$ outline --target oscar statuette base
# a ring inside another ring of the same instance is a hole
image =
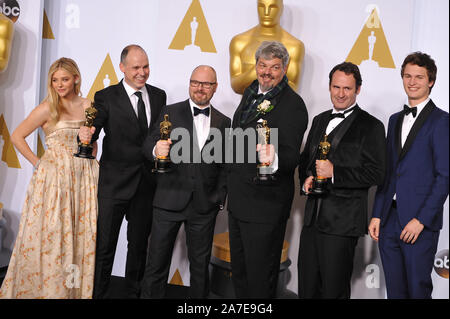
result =
[[[154,173],[168,173],[172,171],[171,162],[169,158],[157,158],[155,162],[155,166],[153,170],[151,171]]]
[[[321,179],[315,178],[313,184],[313,186],[309,191],[308,195],[314,195],[318,196],[326,194],[328,192],[327,189],[327,185],[328,179]]]
[[[87,144],[80,144],[78,147],[78,152],[73,155],[76,157],[87,159],[95,159],[95,156],[92,155],[93,148],[91,145]]]
[[[276,181],[276,179],[273,173],[271,168],[265,165],[261,165],[257,167],[257,175],[253,180],[254,183],[262,185],[269,185]]]

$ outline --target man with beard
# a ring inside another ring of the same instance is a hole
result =
[[[147,138],[144,144],[144,154],[149,159],[159,156],[169,156],[171,144],[182,143],[181,154],[171,154],[172,170],[159,175],[153,203],[153,223],[147,263],[142,288],[142,298],[164,298],[167,284],[173,248],[180,227],[184,222],[190,269],[190,284],[189,297],[194,298],[206,298],[209,293],[209,274],[208,270],[216,217],[225,200],[226,192],[226,173],[223,165],[225,129],[230,127],[231,121],[211,105],[210,101],[217,89],[216,71],[212,67],[201,65],[193,70],[190,80],[189,91],[190,99],[163,108],[160,115],[160,123],[167,114],[172,126],[172,132],[183,130],[189,132],[177,141],[171,139],[161,140],[160,130],[156,127]],[[219,150],[213,146],[213,152],[219,152],[219,154],[208,153],[210,148],[209,142],[219,146]],[[174,138],[178,134],[172,134]],[[185,159],[179,161],[180,157]]]
[[[247,88],[233,118],[233,134],[231,138],[233,147],[233,162],[230,166],[228,177],[228,197],[230,248],[232,272],[232,278],[237,298],[274,298],[275,294],[286,225],[289,217],[295,188],[293,174],[299,162],[301,144],[308,121],[307,111],[303,100],[288,84],[286,73],[289,62],[289,54],[284,45],[279,42],[264,41],[255,53],[257,79]],[[263,145],[257,145],[259,163],[270,163],[274,180],[269,183],[259,183],[253,180],[258,170],[254,159],[256,142],[244,135],[244,155],[236,146],[235,140],[240,129],[254,133],[256,127],[263,119],[272,132],[277,131],[278,141]],[[269,104],[266,108],[262,107]]]

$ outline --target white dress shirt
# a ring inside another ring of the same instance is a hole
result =
[[[204,146],[209,135],[210,129],[210,124],[212,113],[210,108],[210,113],[209,117],[203,114],[199,114],[196,116],[194,116],[194,107],[200,108],[189,98],[189,102],[194,124],[193,129],[197,136],[198,146],[201,151]],[[153,155],[156,159],[156,154],[155,150],[156,148],[156,144],[153,150]],[[211,105],[206,106],[211,108]],[[205,108],[207,107],[202,107]]]
[[[344,114],[345,118],[340,118],[338,117],[330,120],[327,127],[326,132],[327,135],[329,135],[340,123],[354,111],[352,110],[346,113],[344,113],[346,110],[350,110],[352,108],[356,105],[356,101],[354,104],[344,110],[337,111],[333,106],[333,110],[331,114],[343,113]]]
[[[403,147],[405,143],[411,129],[414,124],[420,113],[424,108],[428,102],[429,102],[430,98],[427,98],[426,100],[416,105],[417,109],[417,113],[415,118],[412,113],[408,113],[410,114],[404,116],[401,133],[401,139],[402,147]],[[408,103],[405,104],[411,107]]]
[[[128,85],[124,79],[122,82],[125,89],[129,98],[136,115],[137,117],[138,115],[138,111],[137,107],[139,98],[136,94],[137,90]],[[142,92],[142,98],[144,102],[148,125],[150,126],[151,118],[150,105],[150,101],[148,92],[146,88],[146,86],[137,91]]]
[[[203,146],[204,146],[209,135],[210,129],[211,115],[212,117],[211,110],[210,110],[210,116],[203,115],[205,114],[199,114],[196,116],[194,116],[194,107],[196,107],[200,109],[202,109],[210,107],[210,105],[209,105],[205,107],[200,107],[194,103],[190,98],[189,100],[190,108],[192,113],[194,126],[194,132],[196,132],[198,144],[199,149],[202,150]]]
[[[429,101],[430,99],[431,98],[427,98],[426,100],[416,105],[417,109],[416,118],[415,116],[414,118],[412,113],[405,115],[403,120],[401,134],[401,141],[402,149],[404,145],[412,127],[414,124],[420,113],[424,108]],[[408,100],[405,104],[406,105],[410,107]],[[396,192],[393,197],[394,200],[396,200]]]
[[[326,131],[327,136],[328,135],[347,117],[355,110],[351,109],[354,108],[357,103],[356,102],[344,110],[337,111],[333,106],[333,110],[331,114],[335,114],[340,113],[344,114],[344,118],[339,118],[339,117],[331,119],[328,124]],[[334,173],[331,178],[331,183],[334,184]],[[346,113],[347,110],[351,110],[347,112]]]

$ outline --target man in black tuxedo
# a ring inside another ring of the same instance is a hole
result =
[[[333,109],[323,112],[314,118],[300,162],[299,174],[303,192],[308,194],[305,209],[304,225],[301,232],[298,263],[299,298],[349,298],[354,252],[359,236],[364,236],[367,232],[368,189],[372,186],[382,184],[385,172],[385,132],[383,124],[377,119],[361,109],[356,102],[356,97],[360,93],[362,81],[358,67],[350,62],[344,62],[334,67],[329,75],[329,88]],[[325,195],[313,195],[311,191],[314,176],[327,177],[326,191]],[[319,143],[323,140],[325,133],[331,146],[326,160],[318,160]]]
[[[289,61],[289,55],[284,45],[278,42],[266,42],[262,43],[255,54],[257,79],[245,90],[241,102],[234,115],[232,125],[233,129],[232,140],[233,163],[229,165],[228,188],[229,228],[232,278],[237,298],[274,298],[275,296],[286,224],[289,217],[294,193],[294,171],[299,161],[301,143],[308,123],[307,110],[302,99],[288,84],[286,72]],[[244,137],[244,155],[239,148],[238,140],[242,128],[245,132],[255,133],[255,128],[261,120],[266,120],[271,132],[278,131],[277,150],[274,143],[255,146],[257,140]],[[257,173],[256,152],[258,150],[259,163],[269,163],[275,178],[272,182],[261,184],[253,180]],[[265,99],[270,106],[265,109]]]
[[[153,204],[153,222],[147,262],[142,288],[141,298],[164,298],[167,284],[173,248],[180,227],[184,222],[190,271],[190,282],[189,297],[194,298],[206,298],[209,293],[209,276],[208,267],[210,259],[216,217],[225,200],[226,194],[226,174],[224,163],[225,130],[231,126],[231,120],[211,105],[210,101],[217,89],[217,79],[215,70],[209,66],[198,66],[191,74],[189,89],[190,99],[163,108],[160,115],[159,122],[167,115],[172,125],[172,134],[170,140],[162,140],[159,128],[155,126],[144,143],[144,154],[150,160],[157,156],[169,156],[173,162],[171,172],[159,174]],[[179,152],[169,152],[173,142],[172,149],[178,148]]]
[[[153,193],[156,185],[155,177],[151,174],[152,162],[144,157],[141,149],[148,132],[155,124],[162,107],[166,104],[166,93],[159,88],[146,84],[149,74],[149,62],[146,52],[138,45],[129,45],[122,50],[120,68],[125,77],[119,84],[110,86],[96,93],[94,99],[98,113],[94,121],[95,132],[91,140],[96,141],[102,128],[105,133],[102,145],[102,153],[100,161],[98,196],[97,247],[93,298],[105,298],[109,285],[119,233],[124,215],[128,223],[127,232],[128,246],[125,277],[129,297],[138,297],[140,282],[144,274],[148,239],[151,230]]]

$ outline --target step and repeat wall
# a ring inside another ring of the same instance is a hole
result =
[[[8,67],[0,76],[0,201],[3,205],[3,217],[6,221],[3,231],[5,249],[12,250],[17,232],[26,189],[34,169],[12,145],[10,135],[17,126],[45,96],[47,71],[52,62],[62,56],[73,58],[82,70],[82,95],[92,99],[96,91],[121,80],[123,76],[119,69],[120,51],[128,44],[139,44],[148,52],[150,63],[149,83],[167,91],[169,104],[188,98],[189,77],[194,67],[200,64],[209,64],[217,70],[219,86],[211,103],[228,116],[232,117],[241,97],[232,90],[230,83],[229,60],[229,44],[233,37],[258,25],[257,0],[231,0],[225,1],[203,0],[129,0],[0,0],[0,12],[15,21],[11,53]],[[360,66],[363,82],[358,102],[361,107],[377,117],[386,125],[390,114],[399,111],[406,100],[400,75],[401,64],[408,53],[419,50],[430,54],[436,61],[438,68],[437,80],[431,96],[439,107],[448,111],[449,99],[449,4],[447,0],[377,0],[316,1],[312,0],[285,0],[280,26],[305,44],[305,54],[298,92],[305,101],[311,121],[314,116],[331,107],[328,89],[328,74],[333,66],[345,60],[354,62]],[[383,271],[376,244],[367,236],[360,239],[357,247],[352,284],[352,298],[386,298]],[[298,183],[285,239],[290,243],[288,256],[292,263],[289,269],[287,288],[297,293],[297,257],[303,217],[304,198],[300,197]],[[432,275],[434,284],[433,298],[449,298],[448,269],[449,209],[447,200],[445,207],[444,222]],[[189,273],[183,228],[179,234],[171,267],[169,281],[174,284],[189,285]],[[113,275],[124,276],[126,251],[126,222],[123,223],[113,270]],[[42,153],[46,147],[43,133],[37,131],[28,137],[27,141],[36,152]],[[216,233],[227,231],[227,213],[224,209],[217,218]],[[372,189],[369,207],[373,202],[375,189]]]

